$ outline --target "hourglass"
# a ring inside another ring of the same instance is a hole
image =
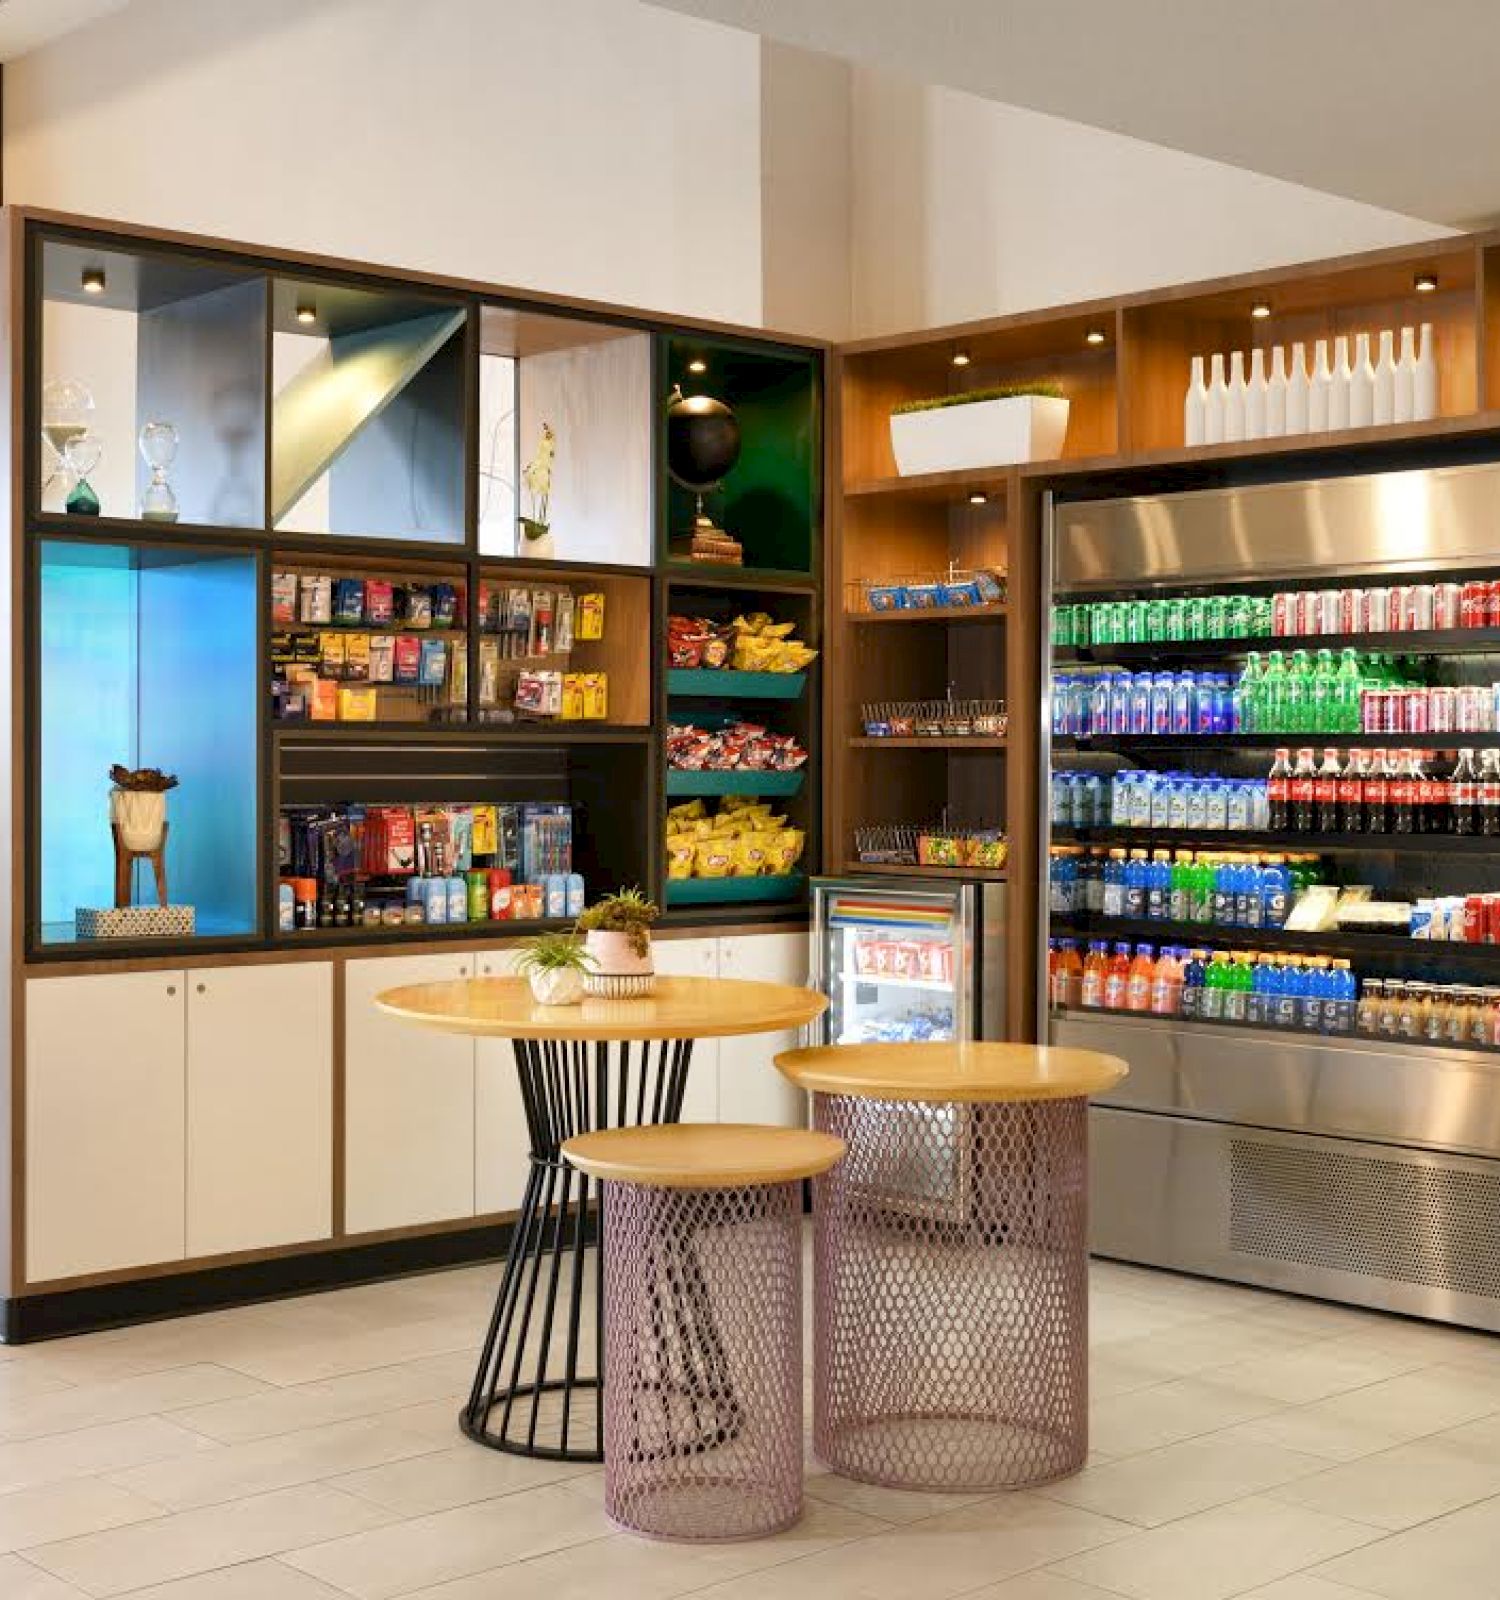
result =
[[[66,499],[65,508],[68,513],[79,516],[98,516],[101,509],[99,498],[87,478],[97,467],[102,456],[102,441],[93,433],[86,432],[69,438],[63,449],[63,462],[72,481],[72,487]]]
[[[175,460],[179,439],[176,428],[169,422],[151,419],[140,429],[139,446],[141,454],[151,471],[151,479],[141,496],[141,514],[143,521],[176,522],[179,513],[178,500],[167,479],[167,472]]]
[[[72,379],[51,379],[43,387],[41,428],[44,444],[44,466],[43,495],[61,478],[65,492],[69,489],[66,453],[69,443],[87,433],[94,408],[93,398],[86,386]]]

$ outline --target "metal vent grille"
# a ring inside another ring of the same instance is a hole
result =
[[[1500,1177],[1480,1170],[1231,1139],[1230,1242],[1235,1252],[1480,1296],[1500,1297]]]

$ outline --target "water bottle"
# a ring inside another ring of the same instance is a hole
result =
[[[1065,736],[1067,731],[1070,678],[1067,674],[1059,673],[1054,676],[1052,707],[1052,731],[1055,736]]]
[[[1186,773],[1175,772],[1165,775],[1165,785],[1169,793],[1168,816],[1168,826],[1173,830],[1181,830],[1187,828],[1188,791],[1189,777]]]
[[[1228,673],[1213,674],[1212,731],[1215,735],[1226,735],[1235,731],[1232,682]]]
[[[1206,783],[1205,808],[1205,827],[1210,830],[1225,831],[1228,825],[1227,807],[1228,801],[1226,780],[1213,778]]]
[[[1149,674],[1134,674],[1129,681],[1129,734],[1134,735],[1144,735],[1150,732],[1151,700],[1151,679]]]
[[[1110,683],[1108,674],[1098,674],[1089,681],[1089,697],[1088,728],[1091,735],[1096,736],[1108,735],[1109,729]]]
[[[1110,782],[1109,825],[1115,828],[1129,827],[1131,803],[1131,787],[1137,775],[1134,771],[1122,770],[1113,775]]]
[[[1051,821],[1054,828],[1061,829],[1072,827],[1071,792],[1069,784],[1069,774],[1065,771],[1054,769],[1051,779],[1050,792]]]
[[[1096,827],[1104,824],[1107,819],[1102,776],[1095,772],[1089,772],[1083,775],[1082,783],[1081,826]]]
[[[1196,676],[1194,691],[1194,722],[1192,733],[1199,735],[1211,735],[1214,731],[1217,689],[1212,674],[1204,673]]]
[[[1173,679],[1171,731],[1176,736],[1190,735],[1194,728],[1194,685],[1191,673],[1181,673]]]
[[[1171,673],[1160,673],[1150,678],[1149,732],[1154,735],[1165,736],[1172,732],[1172,719],[1174,679]]]
[[[1226,811],[1226,826],[1229,831],[1245,831],[1252,827],[1250,786],[1247,780],[1230,780],[1227,784]]]
[[[1157,774],[1151,787],[1150,826],[1155,829],[1166,829],[1170,824],[1171,802],[1171,783],[1169,774]]]
[[[1130,727],[1130,674],[1121,672],[1110,675],[1109,684],[1110,707],[1109,714],[1109,733],[1116,735],[1128,734]]]
[[[1156,773],[1143,771],[1136,774],[1136,779],[1131,789],[1131,804],[1128,825],[1133,828],[1148,828],[1151,823],[1153,793],[1158,781]]]
[[[1206,827],[1207,802],[1206,781],[1198,778],[1190,778],[1187,785],[1186,825],[1189,830],[1200,830]]]

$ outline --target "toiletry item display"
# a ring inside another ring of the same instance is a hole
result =
[[[277,570],[271,577],[271,655],[274,716],[284,721],[466,721],[467,714],[466,590],[461,582],[405,582],[370,576]]]
[[[793,873],[805,850],[806,832],[789,825],[785,815],[776,814],[772,806],[753,797],[724,796],[713,811],[699,798],[667,808],[665,849],[669,879],[783,876]]]
[[[776,621],[768,612],[741,614],[725,625],[708,618],[673,615],[668,618],[667,659],[669,668],[746,671],[786,674],[802,672],[817,658],[818,652],[794,637],[796,623]]]
[[[526,804],[340,805],[283,808],[278,828],[278,932],[565,918],[574,917],[584,908],[584,882],[572,864],[573,810],[566,802]]]
[[[507,723],[519,720],[607,720],[609,712],[608,673],[602,670],[575,670],[572,657],[576,644],[597,642],[605,638],[605,595],[597,592],[576,593],[568,588],[501,584],[485,581],[478,590],[478,719],[484,723]]]
[[[1184,402],[1184,443],[1189,447],[1430,420],[1438,413],[1439,374],[1434,326],[1425,324],[1325,339],[1272,347],[1268,357],[1262,349],[1213,353],[1207,360],[1201,355],[1192,356]]]

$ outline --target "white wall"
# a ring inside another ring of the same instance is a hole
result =
[[[669,312],[756,323],[761,313],[759,42],[755,37],[625,0],[135,0],[128,8],[6,65],[4,106],[6,200],[615,301]]]
[[[1444,235],[1452,230],[1226,165],[959,92],[925,87],[877,70],[856,67],[852,84],[853,160],[852,252],[853,326],[863,336],[955,322]]]

